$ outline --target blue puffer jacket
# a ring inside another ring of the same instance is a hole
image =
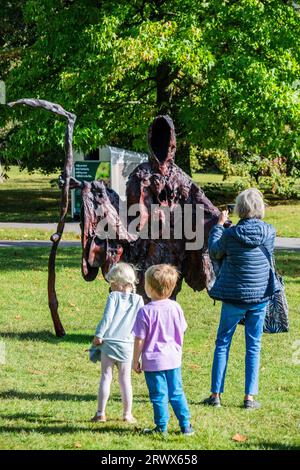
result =
[[[214,284],[208,294],[214,299],[232,303],[254,303],[262,302],[269,299],[272,295],[269,284],[270,270],[270,264],[264,253],[260,250],[259,245],[263,244],[273,257],[275,234],[276,236],[275,228],[259,219],[241,219],[237,225],[226,229],[220,225],[216,225],[211,229],[208,243],[209,253],[213,262],[222,262]]]

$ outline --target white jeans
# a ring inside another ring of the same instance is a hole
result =
[[[98,395],[98,413],[105,416],[105,410],[107,402],[109,398],[111,384],[113,376],[113,370],[115,364],[118,369],[118,376],[123,406],[123,418],[131,417],[132,409],[132,396],[131,373],[131,362],[122,363],[111,358],[105,354],[101,352],[101,376]]]

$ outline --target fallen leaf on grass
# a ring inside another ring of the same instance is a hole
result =
[[[47,375],[47,373],[43,371],[35,370],[30,370],[32,369],[28,370],[29,373],[35,375]]]
[[[21,316],[20,315],[16,315],[15,318],[16,320],[20,320],[21,318]]]
[[[247,436],[242,435],[238,433],[237,433],[232,437],[232,441],[233,440],[237,442],[245,442],[247,440]]]
[[[76,448],[81,448],[82,447],[81,443],[77,442],[74,444],[75,449]]]

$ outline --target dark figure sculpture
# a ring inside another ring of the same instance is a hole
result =
[[[220,212],[206,197],[203,191],[175,164],[176,140],[175,131],[172,119],[168,116],[158,116],[153,122],[148,132],[149,161],[138,166],[129,177],[126,189],[127,210],[128,216],[125,224],[119,216],[119,197],[114,191],[106,187],[102,181],[81,183],[71,178],[71,187],[81,187],[83,200],[82,234],[83,248],[82,269],[83,277],[88,281],[95,279],[101,266],[104,275],[111,265],[121,260],[135,265],[138,269],[139,279],[138,292],[148,301],[144,288],[144,273],[150,265],[162,263],[169,263],[177,267],[181,275],[173,294],[174,299],[180,290],[183,278],[195,290],[202,290],[210,283],[213,272],[207,249],[207,240],[210,229],[217,221]],[[196,250],[186,250],[184,219],[178,223],[182,223],[182,237],[178,239],[174,235],[176,219],[176,210],[179,206],[183,211],[188,204],[192,209],[192,230],[196,229],[196,207],[201,203],[204,207],[204,245]],[[106,237],[102,227],[99,231],[99,223],[105,219],[111,227],[115,228],[116,235],[114,239]],[[130,224],[134,219],[129,209],[135,205],[139,207],[139,221],[137,231],[130,231]],[[159,236],[155,239],[151,236],[150,225],[156,217],[159,221]],[[170,224],[170,237],[163,238],[164,225]],[[170,220],[166,220],[164,208],[169,210]],[[142,232],[145,236],[139,236]]]
[[[8,105],[24,104],[34,107],[40,107],[66,117],[68,121],[65,140],[66,158],[64,169],[60,179],[60,186],[62,190],[61,213],[56,233],[51,236],[52,248],[49,258],[48,271],[48,300],[57,337],[65,334],[58,313],[58,303],[55,290],[55,263],[56,251],[63,232],[68,203],[68,189],[81,188],[83,204],[81,222],[82,238],[82,275],[87,282],[95,279],[100,267],[104,276],[111,265],[121,260],[136,265],[139,277],[138,292],[148,301],[144,288],[144,273],[150,265],[162,263],[169,263],[177,267],[181,275],[178,283],[172,295],[174,299],[180,290],[183,279],[195,290],[199,291],[207,287],[213,276],[213,271],[207,248],[207,241],[210,228],[217,222],[220,211],[207,199],[203,191],[175,164],[176,138],[173,122],[169,116],[158,116],[154,120],[148,132],[149,161],[138,166],[129,177],[126,188],[127,210],[125,220],[120,213],[120,199],[117,193],[105,185],[104,181],[80,182],[71,177],[71,169],[73,161],[72,144],[72,135],[76,116],[66,111],[59,105],[42,100],[23,99]],[[197,208],[200,204],[204,207],[202,225],[204,232],[204,244],[194,249],[186,249],[186,243],[193,240],[186,240],[185,231],[186,218],[175,218],[179,208],[183,214],[186,207],[191,207],[191,231],[195,232],[197,219]],[[155,220],[158,225],[157,236],[152,237],[151,226]],[[134,214],[129,211],[133,207],[137,207],[139,212],[138,224]],[[167,227],[170,231],[166,238],[164,231]],[[177,229],[182,234],[179,238],[176,234]]]

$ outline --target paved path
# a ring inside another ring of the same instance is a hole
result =
[[[42,240],[22,240],[18,241],[4,240],[0,240],[0,248],[17,247],[27,248],[38,247],[51,247],[52,243],[50,241]],[[80,247],[82,242],[78,241],[61,241],[59,245],[59,247],[65,248],[74,247]]]
[[[300,250],[300,238],[291,238],[281,237],[277,237],[275,243],[275,248],[277,249],[296,250]]]
[[[52,223],[20,223],[6,222],[4,223],[0,223],[0,229],[14,229],[12,228],[19,229],[28,229],[32,230],[32,229],[44,231],[50,231],[54,233],[56,231],[57,225],[58,224]],[[64,231],[67,232],[80,233],[80,231],[79,222],[69,222],[71,223],[66,223],[65,226]]]
[[[18,223],[6,222],[4,223],[0,223],[0,229],[6,229],[4,228],[14,229],[34,229],[43,231],[48,231],[55,233],[58,224],[52,223]],[[50,241],[22,240],[18,241],[8,241],[0,240],[0,248],[3,247],[15,246],[16,247],[33,247],[52,246]],[[300,250],[300,238],[295,238],[277,237],[275,245],[276,249],[291,250]],[[80,231],[79,222],[70,222],[65,224],[64,232],[74,233],[78,234]],[[62,241],[60,244],[61,247],[80,247],[81,245],[80,241]]]
[[[0,240],[0,248],[13,247],[51,247],[51,241],[25,240],[15,241],[5,240]],[[275,244],[275,248],[279,250],[285,250],[300,251],[300,238],[282,238],[278,237]],[[81,247],[81,242],[79,241],[61,241],[59,247]]]

